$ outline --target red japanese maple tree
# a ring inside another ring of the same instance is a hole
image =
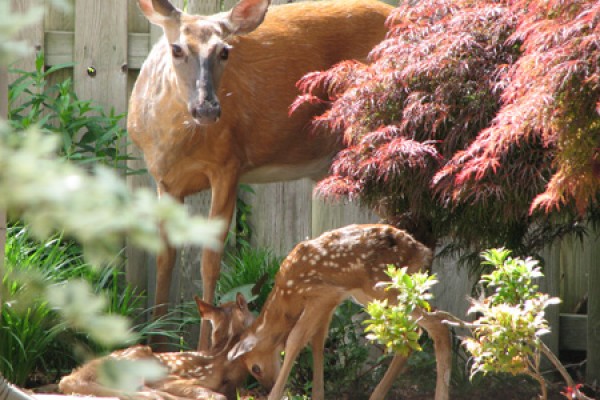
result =
[[[588,0],[421,0],[403,2],[390,16],[388,37],[371,52],[369,64],[347,61],[328,70],[307,75],[298,83],[303,95],[292,105],[292,111],[306,102],[329,102],[331,106],[313,122],[343,137],[347,146],[334,161],[330,176],[317,184],[316,193],[329,198],[349,197],[375,207],[389,219],[412,232],[422,241],[433,246],[441,238],[450,236],[458,247],[510,246],[516,253],[536,251],[548,240],[574,227],[574,222],[596,209],[600,184],[600,117],[599,112],[600,2]],[[318,96],[324,89],[328,96],[325,100]]]

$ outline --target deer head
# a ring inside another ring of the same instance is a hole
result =
[[[281,369],[281,353],[284,349],[279,338],[259,342],[259,338],[254,333],[250,332],[227,353],[230,360],[240,360],[259,383],[268,390],[271,390],[275,383],[276,378],[278,377]]]
[[[162,56],[168,59],[167,68],[172,68],[179,94],[186,103],[188,110],[196,123],[203,125],[215,123],[220,118],[221,108],[216,92],[219,87],[222,74],[228,59],[231,47],[225,40],[230,36],[250,33],[263,22],[270,0],[241,0],[231,11],[208,16],[200,16],[190,15],[173,6],[168,0],[138,0],[140,8],[150,22],[162,27],[168,46],[165,46]]]
[[[212,328],[212,335],[211,337],[212,349],[222,349],[226,347],[231,340],[235,340],[245,329],[251,325],[254,320],[254,315],[249,311],[247,301],[241,293],[237,293],[235,301],[221,304],[220,306],[214,306],[201,300],[198,296],[194,296],[201,318],[211,322]]]

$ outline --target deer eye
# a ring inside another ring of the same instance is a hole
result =
[[[256,364],[254,364],[251,369],[253,374],[253,375],[257,376],[261,376],[262,372],[260,367]]]
[[[172,44],[171,46],[172,50],[172,54],[174,58],[179,59],[183,58],[185,55],[185,53],[183,49],[180,45],[176,44]]]
[[[220,52],[219,55],[220,59],[224,61],[228,59],[229,57],[229,53],[230,51],[228,47],[223,47]]]

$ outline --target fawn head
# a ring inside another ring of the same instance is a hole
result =
[[[269,390],[272,388],[281,368],[281,353],[283,349],[281,342],[281,338],[258,338],[257,334],[249,332],[242,336],[242,339],[229,351],[228,356],[229,360],[235,360],[239,358],[244,364],[246,368],[262,386]],[[259,327],[258,333],[261,333]]]
[[[226,41],[228,37],[252,32],[263,22],[270,0],[241,0],[231,11],[208,16],[198,16],[185,13],[166,0],[138,0],[141,11],[151,23],[161,26],[168,42],[168,54],[160,54],[171,62],[179,96],[187,103],[189,112],[197,124],[213,124],[220,118],[221,108],[216,92],[219,87],[222,74],[228,59],[231,47]]]
[[[244,331],[251,325],[255,318],[253,314],[249,311],[247,301],[241,293],[238,293],[235,301],[224,303],[219,306],[214,306],[203,301],[197,295],[194,298],[197,304],[198,310],[202,318],[211,322],[212,328],[212,334],[211,341],[213,349],[224,349],[233,340],[237,340]]]

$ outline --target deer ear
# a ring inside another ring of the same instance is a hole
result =
[[[216,313],[220,310],[216,307],[210,304],[205,302],[198,297],[199,296],[194,296],[194,299],[196,302],[199,314],[200,314],[201,318],[206,319],[213,319]]]
[[[256,29],[263,21],[270,3],[270,0],[241,0],[228,14],[226,22],[227,27],[230,29],[231,33],[236,35],[249,33]]]
[[[174,22],[179,23],[180,17],[182,12],[167,0],[138,0],[139,7],[146,18],[152,23],[164,27],[168,24]]]
[[[228,354],[228,361],[232,361],[249,352],[254,349],[257,343],[257,339],[256,336],[251,334],[245,337],[239,342],[234,345]]]
[[[236,295],[236,303],[238,307],[241,311],[245,311],[248,309],[248,305],[246,300],[243,294],[239,292]]]

